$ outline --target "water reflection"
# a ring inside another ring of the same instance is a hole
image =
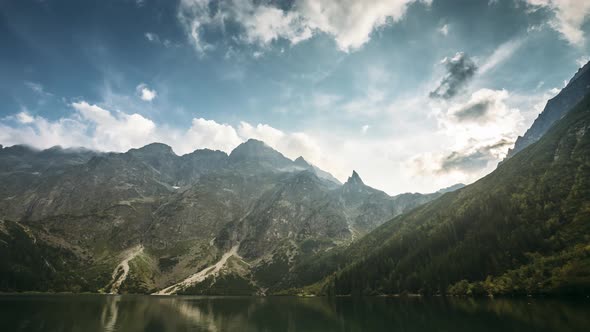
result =
[[[589,299],[573,301],[526,299],[511,300],[507,299],[488,300],[456,299],[332,298],[303,298],[281,297],[258,298],[246,297],[158,297],[152,296],[29,295],[25,296],[0,296],[0,317],[4,331],[124,331],[128,332],[141,331],[587,331],[590,326],[590,303]]]

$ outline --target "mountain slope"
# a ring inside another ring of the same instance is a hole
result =
[[[558,95],[548,101],[544,109],[539,115],[532,125],[523,136],[519,136],[513,149],[509,150],[506,159],[511,157],[528,146],[537,141],[553,126],[553,124],[562,118],[582,100],[590,91],[590,62],[589,62],[581,68],[568,83],[564,89],[562,89]]]
[[[339,294],[364,294],[409,292],[469,294],[478,293],[504,294],[525,293],[564,293],[587,294],[590,289],[590,97],[587,96],[540,140],[506,161],[493,172],[476,183],[446,195],[382,225],[339,255],[340,263],[343,257],[353,258],[340,266],[340,271],[323,281],[323,292]]]

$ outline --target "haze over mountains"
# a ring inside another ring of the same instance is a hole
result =
[[[250,139],[229,153],[202,149],[178,157],[168,145],[155,143],[123,153],[101,153],[87,150],[54,148],[39,151],[23,146],[0,148],[0,291],[54,291],[175,294],[368,294],[414,293],[467,295],[500,294],[587,294],[590,283],[590,124],[590,71],[587,64],[548,105],[506,160],[491,174],[468,186],[458,185],[429,194],[403,194],[392,197],[366,185],[355,170],[344,184],[301,158],[291,160],[262,142]]]

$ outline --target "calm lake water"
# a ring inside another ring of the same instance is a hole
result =
[[[532,299],[509,300],[505,299],[460,300],[452,299],[344,298],[246,297],[170,297],[136,296],[62,295],[17,295],[13,296],[0,296],[0,331],[123,331],[127,332],[142,331],[454,331],[521,331],[590,331],[590,300],[565,301]]]

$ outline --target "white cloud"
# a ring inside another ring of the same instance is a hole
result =
[[[590,60],[590,56],[582,56],[576,60],[576,64],[577,63],[579,67],[582,67],[587,64]]]
[[[21,112],[16,115],[17,120],[21,123],[26,124],[31,123],[35,120],[34,119],[32,116],[25,112]]]
[[[443,26],[438,29],[438,30],[442,35],[447,36],[449,32],[449,26],[448,24],[444,24]]]
[[[345,0],[341,1],[319,0],[302,0],[297,2],[296,7],[311,28],[328,34],[334,37],[337,44],[341,50],[346,51],[359,48],[368,41],[373,30],[381,27],[391,22],[399,21],[404,15],[409,4],[419,1],[413,0]]]
[[[524,41],[521,39],[513,39],[500,45],[492,54],[483,61],[479,68],[479,73],[484,74],[496,67],[508,59],[522,46]]]
[[[0,143],[6,146],[18,144],[24,144],[39,148],[48,148],[57,145],[68,147],[81,146],[85,146],[92,147],[92,143],[88,138],[86,134],[87,126],[75,119],[62,119],[52,122],[38,116],[31,122],[23,123],[23,125],[15,127],[0,122]]]
[[[564,38],[572,45],[582,45],[585,40],[584,34],[582,27],[590,13],[590,1],[582,0],[525,0],[530,5],[538,8],[542,7],[550,9],[554,14],[554,16],[549,23],[553,29],[561,33]]]
[[[255,4],[249,1],[234,1],[231,9],[235,18],[243,27],[245,31],[244,40],[249,43],[256,43],[262,45],[267,45],[273,41],[282,38],[289,40],[292,44],[296,44],[311,37],[312,33],[311,28],[303,23],[303,18],[296,12],[284,11],[278,8],[268,5],[260,4]]]
[[[363,125],[361,128],[361,132],[362,134],[366,134],[370,128],[370,125]]]
[[[147,40],[151,42],[159,42],[160,40],[158,35],[154,33],[148,32],[147,32],[144,34]]]
[[[256,2],[252,0],[224,0],[216,2],[217,11],[211,12],[209,4],[211,0],[181,0],[178,17],[185,28],[196,50],[201,54],[214,47],[203,39],[203,30],[210,28],[224,29],[226,20],[235,22],[242,27],[243,33],[239,38],[245,42],[266,46],[278,39],[284,39],[296,44],[312,37],[314,33],[324,33],[332,37],[340,50],[347,52],[359,48],[370,40],[371,34],[374,30],[401,19],[409,5],[416,2],[430,3],[432,0],[345,0],[341,1],[325,0],[296,0],[290,10],[285,10],[264,2]]]
[[[471,94],[468,100],[448,105],[447,110],[439,112],[437,116],[441,133],[450,138],[452,143],[446,148],[439,151],[420,154],[409,162],[421,175],[448,174],[452,177],[469,182],[492,170],[498,161],[502,160],[518,135],[522,127],[523,117],[519,109],[509,107],[507,101],[511,95],[505,90],[480,89]]]
[[[179,46],[179,45],[169,40],[170,39],[161,38],[158,34],[150,32],[146,32],[144,35],[147,40],[152,43],[156,44],[160,44],[167,48],[172,47]]]
[[[121,112],[117,112],[113,113],[96,105],[91,105],[83,101],[71,104],[73,108],[78,111],[82,118],[79,122],[81,127],[91,127],[91,133],[90,139],[92,142],[90,147],[100,150],[104,150],[123,151],[132,147],[140,146],[150,141],[155,134],[156,126],[154,122],[138,114],[128,114]]]
[[[517,135],[517,127],[522,120],[519,110],[511,108],[505,103],[510,94],[505,90],[499,90],[481,89],[472,93],[468,101],[452,105],[448,109],[440,118],[442,126],[447,132],[457,138],[459,142],[469,142],[470,146],[475,141],[482,144],[488,145],[502,139],[515,140]],[[481,109],[477,109],[481,104]]]
[[[172,145],[173,147],[176,146],[175,151],[181,154],[188,153],[198,148],[206,148],[225,151],[228,152],[230,151],[242,142],[235,129],[230,125],[218,123],[212,120],[208,120],[201,118],[196,118],[192,120],[192,125],[184,134],[179,143]]]
[[[136,88],[136,90],[140,98],[145,101],[151,101],[157,97],[157,92],[153,89],[149,89],[147,85],[143,83],[140,83]]]

